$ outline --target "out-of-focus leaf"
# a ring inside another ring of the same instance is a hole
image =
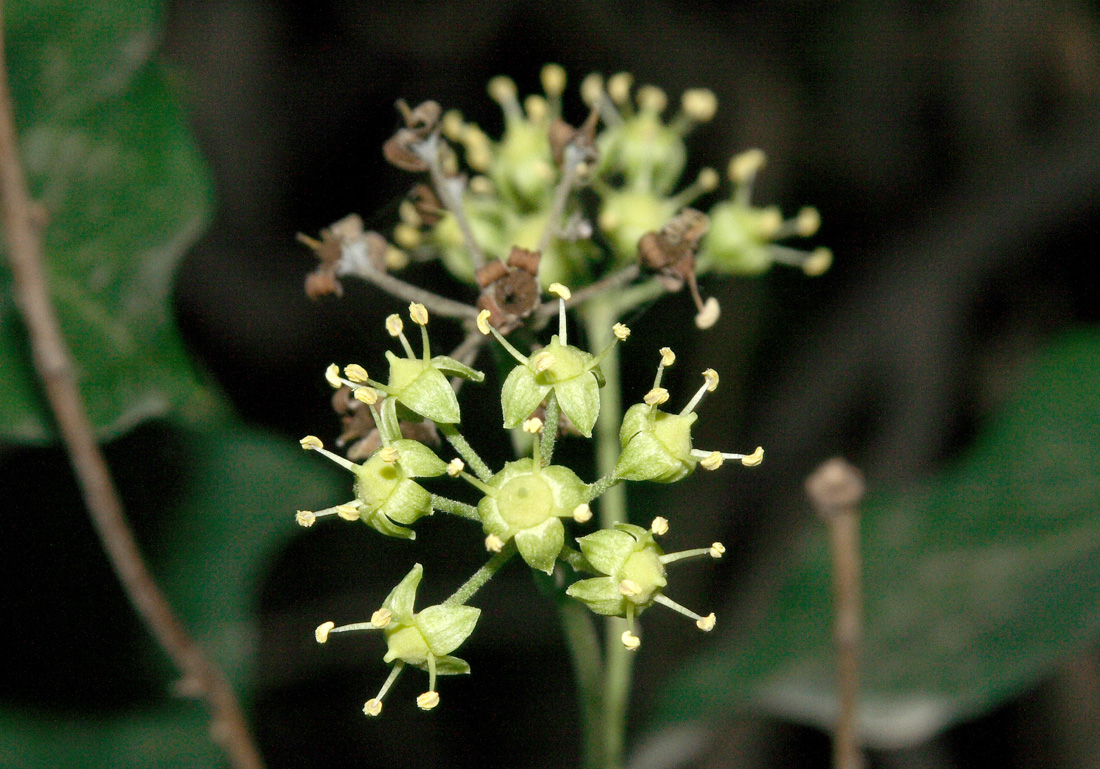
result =
[[[151,60],[160,19],[160,2],[129,0],[70,3],[41,0],[15,0],[4,4],[7,55],[21,149],[33,196],[46,216],[43,247],[50,291],[75,360],[81,391],[100,438],[108,438],[169,409],[197,418],[211,408],[211,397],[198,382],[173,322],[170,297],[173,272],[186,249],[204,228],[210,212],[211,184],[160,68]],[[0,417],[0,439],[42,443],[53,438],[53,429],[31,367],[27,341],[11,295],[11,275],[6,260],[0,260]]]
[[[351,477],[305,455],[296,442],[237,427],[216,432],[164,431],[165,439],[179,440],[180,472],[188,473],[178,489],[165,489],[159,514],[165,521],[161,536],[146,549],[159,581],[191,633],[218,662],[239,694],[246,700],[256,635],[252,611],[263,572],[285,542],[301,530],[294,522],[295,507],[341,498],[350,490]],[[171,680],[164,681],[165,700],[153,708],[101,713],[86,717],[7,709],[0,710],[0,768],[99,769],[144,769],[148,767],[225,767],[220,750],[208,740],[209,719],[202,704],[170,701]]]
[[[1100,417],[1100,333],[1077,332],[1052,347],[1018,398],[984,434],[959,465],[919,492],[893,498],[871,495],[864,507],[863,539],[866,623],[860,713],[864,737],[871,746],[898,747],[923,741],[954,721],[986,711],[1049,673],[1063,659],[1100,637]],[[835,716],[834,664],[830,639],[830,575],[823,530],[816,529],[792,555],[787,574],[759,624],[740,638],[727,638],[688,666],[668,689],[658,710],[659,722],[721,717],[754,705],[786,717],[828,728]]]

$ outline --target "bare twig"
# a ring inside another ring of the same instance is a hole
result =
[[[839,711],[835,728],[833,752],[833,769],[861,769],[862,761],[859,745],[857,710],[859,663],[862,630],[860,574],[859,523],[859,506],[864,493],[864,480],[859,470],[842,459],[834,458],[825,462],[807,479],[806,489],[815,510],[828,526],[833,566],[834,600],[834,639],[837,654],[839,697]]]
[[[453,319],[476,319],[478,312],[477,307],[444,297],[404,281],[367,263],[361,263],[340,273],[343,275],[350,275],[368,281],[392,296],[408,301],[423,304],[432,314]]]
[[[263,764],[240,709],[224,675],[191,638],[150,575],[131,532],[105,460],[98,447],[76,383],[73,365],[49,298],[41,258],[40,239],[19,156],[3,44],[3,11],[0,7],[0,214],[12,271],[14,296],[27,328],[34,363],[79,482],[86,505],[110,562],[135,608],[183,675],[183,689],[204,699],[211,713],[211,733],[237,769],[260,769]]]

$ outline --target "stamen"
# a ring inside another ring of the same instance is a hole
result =
[[[707,470],[711,471],[716,470],[721,467],[724,461],[723,455],[717,451],[713,451],[701,460],[700,464]]]
[[[296,523],[301,526],[307,528],[312,526],[316,520],[316,515],[312,511],[302,510],[298,510],[295,517]]]
[[[405,351],[408,358],[412,359],[416,358],[411,346],[403,332],[403,322],[398,314],[392,314],[386,318],[386,327],[387,331],[390,335],[399,339]]]
[[[758,466],[762,461],[764,455],[764,451],[762,447],[758,446],[752,454],[741,457],[741,461],[744,466],[751,467]]]
[[[477,316],[476,324],[479,332],[486,336],[490,334],[491,328],[489,324],[489,320],[492,314],[490,310],[484,309]]]
[[[686,406],[680,412],[679,416],[686,416],[694,411],[705,393],[712,391],[717,384],[717,377],[716,373],[713,387],[710,379],[704,371],[705,382],[696,392]],[[712,371],[710,368],[708,371]]]
[[[714,297],[709,297],[705,302],[695,318],[695,325],[701,330],[705,330],[713,327],[719,318],[721,310],[718,300]]]
[[[654,534],[661,536],[665,535],[669,529],[669,524],[668,520],[661,516],[657,516],[652,520],[650,527],[650,531]]]
[[[707,392],[712,392],[716,390],[719,382],[719,376],[715,370],[709,367],[708,369],[704,370],[703,375],[706,381],[706,386]]]
[[[714,559],[720,559],[727,550],[721,542],[714,542],[708,550],[708,554]]]
[[[370,621],[373,626],[380,629],[386,627],[392,619],[392,612],[387,608],[380,608],[373,613]]]
[[[330,633],[335,627],[335,623],[330,620],[319,625],[315,630],[315,638],[318,644],[322,644],[326,643]]]
[[[440,703],[440,697],[438,693],[434,691],[429,691],[418,695],[416,702],[419,708],[426,711],[434,708]]]
[[[659,603],[675,611],[696,621],[698,626],[699,622],[706,620],[702,616],[679,604],[661,593],[657,593],[654,597],[655,602]],[[713,614],[706,618],[708,620],[712,629],[714,625]],[[700,629],[703,629],[700,624]]]
[[[638,89],[636,100],[641,110],[658,114],[664,111],[667,106],[668,98],[664,91],[655,86],[649,85],[644,85]]]
[[[604,94],[603,80],[602,76],[597,73],[591,73],[584,77],[580,85],[580,92],[583,103],[589,107],[595,106],[601,101]]]
[[[658,557],[661,564],[666,565],[690,558],[712,555],[711,548],[697,548],[694,549],[664,554]]]
[[[705,632],[710,632],[715,627],[716,621],[716,616],[713,612],[696,621],[696,626],[701,630]]]
[[[615,323],[612,329],[614,336],[620,341],[624,341],[629,337],[631,332],[630,328],[621,323]]]
[[[635,635],[629,630],[626,630],[621,636],[621,641],[626,649],[633,651],[637,650],[640,646],[641,642],[639,637]]]
[[[558,64],[551,63],[544,66],[540,73],[540,78],[544,91],[548,96],[553,98],[561,96],[564,91],[566,83],[566,71]]]
[[[620,72],[609,77],[607,83],[607,92],[612,101],[621,108],[629,108],[630,91],[633,83],[633,76],[625,72]]]
[[[537,354],[531,361],[532,365],[536,372],[541,373],[553,367],[557,363],[555,356],[549,352],[544,351]]]
[[[341,518],[348,521],[355,521],[360,519],[361,515],[359,508],[355,505],[351,504],[342,504],[333,508],[334,512]]]
[[[376,404],[378,400],[378,392],[374,389],[370,387],[357,387],[352,392],[353,398],[369,406]]]
[[[367,382],[369,378],[368,373],[365,368],[358,364],[350,364],[344,368],[345,376],[352,382],[358,384],[363,384]]]
[[[695,181],[670,198],[670,202],[678,209],[690,205],[700,197],[713,191],[719,186],[720,176],[716,170],[706,166],[700,172]]]
[[[346,469],[354,472],[359,466],[346,459],[323,448],[322,442],[316,436],[307,436],[300,440],[303,449],[318,452]]]
[[[363,711],[366,715],[374,717],[380,715],[383,706],[381,699],[373,698],[367,701],[364,706]]]
[[[660,387],[655,387],[644,395],[643,401],[648,405],[654,407],[664,403],[668,400],[669,396],[667,389]]]
[[[594,516],[588,503],[582,503],[573,510],[572,516],[574,521],[581,524],[588,522]]]
[[[307,435],[300,440],[300,444],[304,450],[317,450],[323,448],[323,444],[320,439],[315,436]]]
[[[426,307],[420,303],[412,302],[409,307],[410,317],[415,324],[422,326],[427,325],[429,318]]]
[[[486,550],[490,552],[497,553],[501,552],[505,543],[496,534],[491,534],[486,537],[484,542]]]
[[[343,384],[339,377],[339,367],[334,362],[326,368],[325,375],[326,381],[335,389],[339,389]]]
[[[728,176],[733,183],[739,186],[750,185],[758,172],[762,169],[766,162],[766,156],[764,152],[756,147],[732,157],[728,167]]]
[[[491,79],[488,84],[488,91],[491,98],[501,106],[507,120],[523,120],[523,115],[516,97],[517,92],[515,83],[510,78],[503,76],[498,76]]]
[[[464,463],[460,458],[456,457],[450,461],[447,466],[447,474],[451,477],[458,477],[466,467]]]
[[[537,417],[531,417],[523,422],[522,427],[523,431],[532,434],[537,434],[541,432],[543,428],[543,421]]]
[[[642,588],[634,581],[629,579],[625,579],[620,582],[618,588],[621,594],[627,597],[637,596],[642,592]]]
[[[672,366],[676,359],[675,353],[668,347],[664,347],[659,350],[661,357],[661,366],[667,368]]]
[[[681,107],[685,115],[691,120],[698,123],[708,122],[714,117],[717,107],[717,99],[713,91],[703,88],[693,88],[685,91],[681,97]]]
[[[514,346],[509,343],[499,331],[488,322],[491,315],[490,310],[482,310],[479,314],[477,320],[477,326],[479,331],[484,335],[492,334],[503,347],[520,363],[527,364],[528,358],[520,353]]]
[[[376,716],[380,714],[382,710],[382,701],[385,695],[392,686],[404,668],[405,663],[399,659],[395,664],[385,682],[376,697],[368,700],[364,707],[364,713],[370,716]]]

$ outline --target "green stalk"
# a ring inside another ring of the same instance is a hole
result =
[[[461,434],[455,425],[451,424],[439,423],[438,428],[475,473],[480,480],[487,482],[492,479],[493,474],[486,464]]]
[[[602,737],[602,704],[600,695],[602,665],[600,645],[594,615],[585,606],[562,593],[557,603],[563,630],[575,672],[583,737],[583,756],[585,769],[604,769]]]

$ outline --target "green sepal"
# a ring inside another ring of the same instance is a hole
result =
[[[566,593],[570,596],[582,602],[595,613],[608,616],[621,616],[625,611],[624,597],[620,591],[617,582],[614,578],[605,576],[581,580],[574,583],[567,588]]]
[[[613,575],[620,569],[630,555],[634,553],[637,545],[637,539],[629,534],[617,529],[606,529],[591,533],[578,539],[582,553],[593,567],[604,574]]]
[[[432,513],[430,493],[408,477],[409,473],[400,463],[388,464],[377,453],[355,469],[356,481],[355,488],[362,520],[380,533],[412,539],[411,533],[408,529],[392,528],[381,518],[386,517],[399,523],[410,524],[422,517]],[[426,451],[430,451],[415,442],[402,440],[395,442],[413,444]],[[417,459],[414,455],[413,464],[417,464]]]
[[[556,383],[554,388],[561,410],[584,437],[591,437],[593,428],[600,412],[599,384],[594,371],[586,371],[568,380]]]
[[[431,366],[436,369],[448,375],[457,376],[463,379],[479,383],[484,380],[484,373],[480,372],[465,364],[448,356],[441,355],[431,358]]]
[[[438,423],[455,424],[460,421],[460,412],[456,394],[443,373],[430,365],[420,360],[399,358],[388,350],[386,356],[390,364],[390,380],[387,385],[390,397],[397,399],[412,412]]]
[[[470,674],[470,667],[467,662],[459,658],[447,655],[448,656],[436,656],[435,665],[437,675],[449,675]],[[415,666],[427,670],[427,664],[419,664]]]
[[[392,521],[383,513],[379,509],[373,512],[367,511],[365,507],[360,506],[360,519],[367,525],[385,536],[414,540],[416,536],[415,532],[405,527],[398,525]]]
[[[391,446],[399,451],[398,464],[405,475],[411,477],[435,477],[446,473],[447,466],[430,448],[416,441],[409,439],[400,439],[392,442]]]
[[[515,367],[506,379],[501,391],[501,398],[504,421],[503,425],[507,430],[516,427],[531,415],[544,399],[550,394],[551,386],[536,382],[536,376],[524,363]]]
[[[684,416],[659,411],[645,404],[635,404],[625,413],[620,430],[620,442],[622,449],[615,471],[615,476],[625,480],[667,483],[679,481],[693,472],[699,460],[691,454],[692,445],[690,429],[698,417],[694,412]]]
[[[410,624],[413,620],[413,609],[417,590],[423,576],[423,566],[417,562],[398,585],[394,587],[383,602],[382,607],[388,609],[392,615],[392,621],[401,624]]]
[[[377,511],[398,523],[410,525],[422,517],[432,514],[431,499],[430,493],[414,481],[406,478],[401,480],[384,504]]]
[[[559,518],[551,517],[540,524],[520,531],[515,534],[515,541],[520,554],[528,565],[548,574],[552,573],[555,563],[564,543],[564,528]]]
[[[458,648],[472,633],[481,613],[479,608],[468,606],[455,606],[433,605],[418,613],[415,618],[415,623],[420,630],[433,653],[439,657],[446,655]]]

